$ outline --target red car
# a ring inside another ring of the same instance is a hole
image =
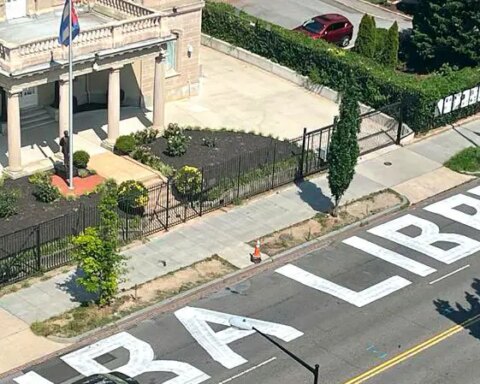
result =
[[[315,39],[322,39],[339,45],[346,48],[349,45],[353,35],[353,30],[354,28],[351,22],[344,16],[337,14],[326,14],[324,15],[317,16],[307,21],[300,26],[294,29],[295,30],[303,33]]]

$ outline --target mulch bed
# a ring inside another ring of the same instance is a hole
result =
[[[17,214],[7,219],[4,218],[0,219],[0,236],[24,229],[63,215],[66,213],[79,209],[82,205],[87,206],[92,206],[96,205],[100,197],[94,194],[80,197],[75,200],[69,200],[61,199],[55,202],[49,204],[38,201],[33,195],[34,187],[26,177],[15,180],[5,180],[4,185],[5,188],[11,188],[20,191],[21,195],[17,203]]]
[[[247,133],[225,131],[185,130],[186,135],[191,137],[186,153],[179,157],[172,157],[165,154],[167,146],[166,140],[162,137],[158,138],[155,142],[149,145],[153,153],[158,156],[165,163],[177,169],[186,165],[193,166],[200,169],[211,166],[225,163],[241,155],[245,158],[254,158],[256,153],[260,159],[262,153],[266,153],[269,147],[272,151],[275,144],[277,149],[277,161],[299,151],[298,147],[288,142],[268,137]],[[203,145],[203,138],[209,139],[216,138],[216,147],[213,148]]]

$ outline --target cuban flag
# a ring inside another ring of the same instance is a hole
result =
[[[69,37],[70,32],[69,20],[70,2],[71,0],[66,0],[64,8],[62,15],[60,27],[59,38],[58,40],[60,44],[67,46],[70,44]],[[72,26],[71,24],[72,32],[72,41],[79,34],[80,28],[77,15],[73,3],[72,4]]]

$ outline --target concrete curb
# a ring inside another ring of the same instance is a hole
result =
[[[353,229],[359,228],[386,215],[397,212],[409,206],[409,202],[406,197],[390,189],[386,189],[398,195],[402,201],[395,206],[317,238],[284,251],[274,256],[266,258],[259,264],[255,264],[222,277],[143,309],[136,312],[117,321],[72,338],[63,338],[51,336],[46,338],[57,343],[70,344],[64,348],[34,360],[1,374],[0,379],[12,376],[33,365],[39,364],[47,360],[75,350],[128,328],[147,318],[170,312],[195,300],[200,299],[226,286],[233,285],[273,268],[298,259],[308,253],[328,245],[331,238]]]
[[[412,21],[413,17],[404,14],[399,12],[393,11],[391,10],[365,0],[355,0],[357,1],[365,4],[382,10],[383,11],[393,14],[402,18],[406,20],[407,21]],[[334,0],[334,1],[343,5],[350,8],[354,9],[359,12],[364,13],[366,13],[362,10],[356,7],[349,3],[348,4],[345,2],[341,0]],[[376,17],[384,19],[383,17],[372,15]]]
[[[77,343],[90,336],[112,327],[119,327],[123,324],[139,317],[145,314],[148,314],[176,301],[190,296],[214,286],[227,281],[243,273],[255,270],[260,264],[253,264],[245,268],[240,269],[229,274],[191,289],[135,312],[123,318],[108,324],[102,327],[91,330],[81,335],[70,338],[47,336],[47,339],[59,343],[66,343],[68,344]],[[409,201],[406,197],[391,189],[386,189],[382,191],[388,191],[395,194],[401,199],[401,203],[351,224],[312,240],[286,250],[276,255],[267,257],[262,261],[262,265],[283,259],[293,253],[303,250],[307,250],[318,244],[322,244],[329,239],[349,230],[366,225],[369,222],[385,215],[402,209],[410,205]],[[368,194],[350,202],[352,202],[364,199]]]

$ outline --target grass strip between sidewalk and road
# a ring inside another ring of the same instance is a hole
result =
[[[320,237],[349,225],[365,219],[402,203],[403,199],[397,192],[389,189],[376,192],[345,204],[340,207],[337,217],[334,217],[327,213],[318,213],[313,217],[309,219],[264,236],[259,239],[262,247],[261,249],[266,255],[273,256],[301,244]],[[254,248],[256,239],[247,243]]]
[[[460,151],[454,155],[446,162],[445,162],[444,166],[454,171],[462,173],[480,173],[480,147],[469,147]]]
[[[137,311],[196,287],[234,272],[237,268],[217,255],[210,257],[160,277],[136,286],[119,294],[112,304],[108,306],[101,307],[94,303],[84,303],[80,306],[62,314],[43,321],[34,322],[31,326],[31,330],[37,335],[46,337],[51,336],[66,338],[74,337],[116,321]]]

